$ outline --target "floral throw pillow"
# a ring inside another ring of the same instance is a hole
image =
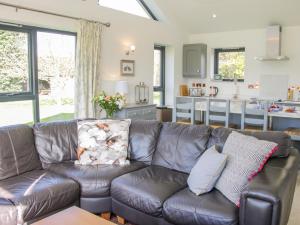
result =
[[[93,121],[82,121],[78,122],[78,147],[77,151],[78,159],[74,164],[85,165],[111,164],[124,165],[129,164],[129,161],[127,160],[127,156],[129,129],[132,120],[97,120]]]

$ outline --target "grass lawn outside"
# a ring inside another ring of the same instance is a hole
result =
[[[33,108],[32,101],[21,101],[19,102],[6,102],[0,103],[0,126],[3,126],[17,124],[26,124],[33,125]],[[41,122],[59,121],[66,120],[70,120],[74,118],[74,105],[61,105],[41,104],[40,107],[40,114]]]
[[[43,119],[42,117],[40,122],[44,122],[61,121],[65,121],[74,119],[74,113],[61,113],[56,115],[55,115],[44,118]],[[32,122],[30,122],[25,124],[30,125],[32,126],[34,123]]]

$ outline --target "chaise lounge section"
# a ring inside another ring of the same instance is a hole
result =
[[[129,157],[131,164],[126,166],[109,165],[87,166],[75,165],[77,142],[77,121],[60,122],[36,124],[33,128],[24,125],[20,125],[0,128],[0,224],[9,225],[30,223],[72,205],[78,205],[82,208],[94,213],[108,215],[112,212],[135,224],[152,225],[158,224],[169,225],[173,224],[184,225],[286,225],[289,217],[295,188],[299,161],[299,155],[297,150],[291,147],[289,138],[285,133],[277,132],[246,133],[260,139],[274,141],[279,144],[279,151],[268,162],[262,172],[257,175],[251,182],[248,188],[242,194],[240,207],[236,206],[215,189],[208,193],[198,196],[194,194],[188,189],[187,180],[189,173],[199,158],[210,146],[216,145],[220,152],[226,140],[232,130],[224,128],[213,129],[207,126],[198,126],[182,125],[171,123],[160,123],[156,121],[133,121],[130,128]]]

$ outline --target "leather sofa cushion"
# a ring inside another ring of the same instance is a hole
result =
[[[129,148],[128,150],[129,154],[129,158],[132,160],[146,162],[144,163],[150,164],[152,160],[153,154],[156,148],[156,145],[157,139],[159,135],[161,127],[161,123],[157,121],[136,120],[132,120],[132,122],[130,128],[130,135]]]
[[[211,128],[207,126],[201,126],[197,125],[193,126],[173,123],[164,123],[158,140],[157,148],[154,154],[152,164],[166,167],[175,170],[187,173],[189,173],[198,159],[206,149],[209,138],[211,132]]]
[[[14,126],[9,126],[0,128],[0,180],[1,180],[15,176],[35,169],[40,169],[41,165],[35,148],[34,141],[33,133],[32,129],[28,126],[24,125],[16,125]]]
[[[177,225],[185,225],[189,224],[198,225],[237,225],[239,220],[238,219],[239,209],[232,203],[223,196],[220,192],[215,189],[208,193],[198,196],[194,194],[187,188],[172,196],[164,203],[163,210],[163,216],[170,222]]]
[[[74,162],[67,162],[63,163],[55,164],[50,164],[45,167],[49,170],[56,173],[72,179],[79,183],[81,188],[81,197],[91,198],[100,197],[105,197],[110,196],[110,189],[111,183],[113,179],[122,175],[145,167],[144,163],[138,162],[131,162],[130,165],[121,166],[119,165],[91,165],[89,166],[75,165]]]
[[[45,170],[35,170],[15,177],[9,178],[0,182],[0,198],[8,199],[10,201],[16,206],[18,214],[17,219],[18,224],[22,224],[33,219],[40,217],[56,210],[61,209],[74,203],[79,199],[79,187],[77,183],[70,179],[65,178],[61,176]]]
[[[3,225],[13,225],[17,224],[17,209],[10,201],[6,199],[0,198],[0,224]]]
[[[289,155],[290,151],[291,141],[289,136],[283,132],[273,131],[269,131],[263,132],[259,131],[257,132],[249,131],[245,131],[235,130],[243,134],[253,136],[257,138],[257,139],[264,140],[277,143],[279,148],[273,155],[272,157],[286,157]],[[211,136],[209,140],[208,147],[214,146],[215,144],[219,151],[222,151],[224,145],[229,135],[233,130],[234,129],[222,128],[217,128],[212,131],[212,132]]]
[[[77,160],[76,150],[78,141],[77,128],[77,121],[73,120],[73,121],[60,122],[42,123],[37,124],[33,126],[35,139],[35,144],[41,160],[44,163],[57,163],[65,161],[73,160]]]
[[[183,173],[174,171],[167,168],[162,167],[158,166],[149,166],[149,167],[130,173],[124,175],[116,179],[112,182],[111,192],[112,198],[126,205],[149,215],[158,217],[162,217],[162,209],[164,201],[172,195],[187,186],[187,179],[188,175]]]

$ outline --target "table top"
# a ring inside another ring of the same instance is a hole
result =
[[[59,212],[53,215],[32,224],[35,225],[61,225],[59,224],[68,225],[115,225],[115,224],[100,217],[86,211],[75,206],[69,208]]]

